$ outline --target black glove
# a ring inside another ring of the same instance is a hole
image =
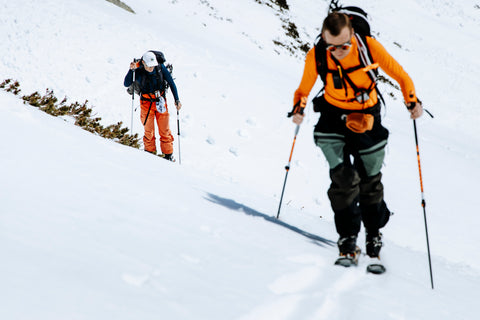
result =
[[[408,110],[412,110],[415,107],[416,103],[416,102],[408,102],[410,103],[406,103],[406,106]],[[417,97],[417,101],[418,103],[422,104],[421,100]]]
[[[293,107],[292,111],[288,113],[287,117],[289,118],[298,113],[299,114],[303,114],[306,106],[306,103],[307,99],[303,97],[293,106]]]

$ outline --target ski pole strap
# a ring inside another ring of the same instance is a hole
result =
[[[292,111],[288,113],[287,117],[289,118],[293,116],[295,114],[303,114],[305,109],[306,105],[307,98],[303,97],[293,106],[293,107]]]
[[[432,118],[434,118],[433,114],[426,109],[424,108],[423,110]]]

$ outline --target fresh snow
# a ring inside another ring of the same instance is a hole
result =
[[[180,112],[182,164],[168,162],[147,153],[95,136],[73,125],[69,119],[51,117],[4,91],[0,91],[0,132],[4,138],[0,150],[0,319],[316,319],[476,319],[480,280],[480,253],[475,246],[480,242],[477,187],[480,176],[480,119],[475,95],[479,85],[480,64],[477,57],[480,20],[480,4],[474,1],[418,0],[372,2],[350,1],[344,4],[361,5],[370,14],[375,35],[413,78],[420,98],[436,118],[423,117],[417,121],[435,289],[431,290],[413,127],[399,93],[381,84],[387,103],[383,121],[391,133],[384,168],[385,198],[394,215],[383,230],[385,246],[381,253],[388,272],[380,276],[365,273],[367,258],[361,257],[358,268],[347,269],[332,265],[338,254],[333,216],[326,193],[329,183],[327,162],[313,142],[312,131],[318,117],[309,104],[306,119],[298,134],[279,221],[275,219],[295,127],[286,117],[303,70],[303,53],[290,56],[287,50],[274,45],[273,40],[287,41],[281,20],[289,19],[297,25],[302,41],[313,43],[329,2],[289,0],[290,11],[284,13],[255,1],[187,0],[124,0],[137,14],[132,14],[106,1],[0,1],[0,81],[12,77],[20,82],[23,95],[53,89],[57,97],[82,102],[87,100],[105,125],[121,121],[130,127],[132,103],[122,84],[130,61],[149,49],[163,50],[173,69],[183,107]],[[136,97],[133,131],[143,136]],[[177,141],[177,114],[171,109],[171,128]],[[360,232],[359,245],[364,248],[364,232]],[[311,97],[321,88],[317,83]],[[178,159],[178,140],[174,146]]]

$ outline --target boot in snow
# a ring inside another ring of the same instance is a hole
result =
[[[357,236],[355,235],[346,237],[342,237],[338,240],[337,244],[339,249],[339,258],[335,261],[335,265],[340,265],[345,267],[356,266],[358,263],[358,258],[361,252],[360,248],[356,244]]]

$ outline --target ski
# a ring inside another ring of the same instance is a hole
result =
[[[371,262],[367,265],[366,269],[367,273],[378,274],[376,275],[382,274],[386,272],[386,270],[385,266],[381,263],[380,258],[370,258]]]
[[[337,265],[345,267],[357,266],[358,264],[358,257],[360,256],[361,252],[360,248],[356,247],[355,253],[341,254],[340,253],[340,257],[335,261],[335,265]]]
[[[359,258],[362,251],[357,247],[355,253],[351,254],[342,254],[337,259],[334,264],[340,266],[347,267],[358,266]],[[369,273],[378,275],[382,274],[386,272],[386,268],[382,263],[379,258],[368,258],[370,259],[369,263],[366,268],[366,272]]]

